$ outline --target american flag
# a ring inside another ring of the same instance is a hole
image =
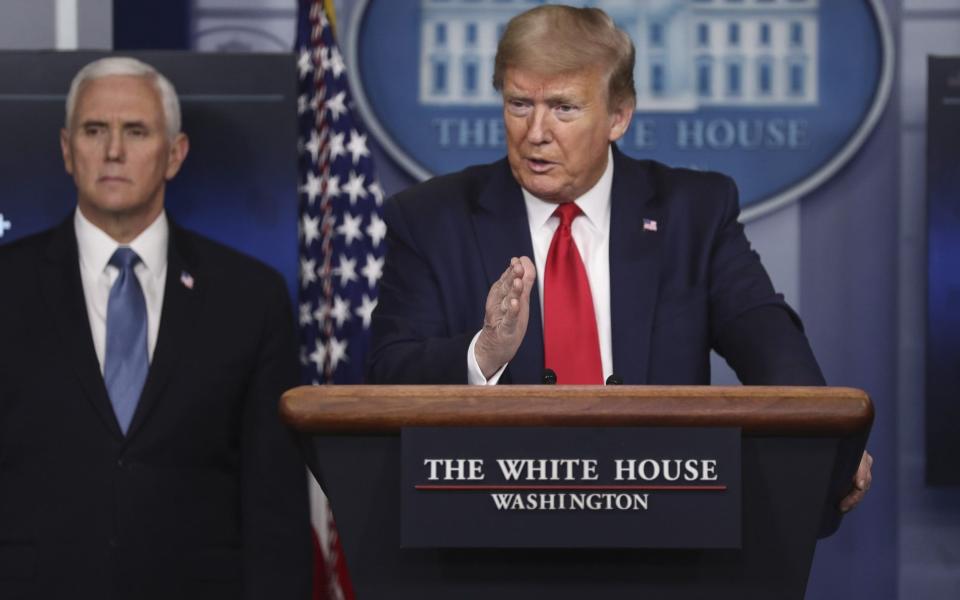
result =
[[[300,294],[299,317],[304,381],[310,383],[360,383],[363,378],[364,357],[368,348],[371,316],[377,301],[377,283],[381,276],[384,259],[386,226],[382,218],[383,191],[374,175],[367,134],[353,111],[343,58],[335,42],[329,16],[321,0],[301,0],[297,43],[300,90],[298,105],[300,141]]]
[[[382,217],[383,191],[374,175],[367,134],[354,112],[343,58],[337,46],[332,23],[334,16],[331,0],[300,0],[296,49],[298,55],[299,91],[298,99],[300,191],[299,255],[300,263],[299,311],[302,381],[308,384],[361,384],[365,357],[368,348],[371,317],[377,301],[377,284],[383,269],[386,227]],[[331,586],[317,597],[353,598],[334,524],[321,492],[313,488],[314,524],[326,563],[325,581]]]

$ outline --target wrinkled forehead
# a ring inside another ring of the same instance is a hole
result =
[[[550,99],[551,98],[605,98],[607,93],[606,75],[600,68],[577,69],[554,72],[518,67],[511,67],[506,70],[503,83],[503,98],[517,97]]]

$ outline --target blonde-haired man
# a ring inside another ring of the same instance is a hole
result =
[[[738,222],[738,192],[733,180],[721,174],[670,168],[657,162],[630,159],[613,144],[625,134],[634,113],[634,45],[601,9],[542,4],[510,20],[498,45],[493,84],[502,93],[507,152],[506,159],[433,179],[399,194],[387,204],[388,248],[378,307],[374,315],[369,380],[384,383],[540,383],[546,372],[559,383],[708,384],[710,348],[723,355],[745,384],[824,385],[824,380],[796,314],[776,292]],[[870,457],[865,454],[853,491],[841,508],[854,506],[870,483]]]

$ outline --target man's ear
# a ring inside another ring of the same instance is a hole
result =
[[[73,165],[72,152],[70,146],[70,132],[65,128],[60,129],[60,143],[62,156],[65,170],[68,174],[73,175]]]
[[[189,151],[189,140],[186,134],[181,132],[177,134],[173,141],[170,144],[167,166],[165,174],[166,180],[171,180],[179,171]]]
[[[610,122],[609,141],[614,142],[621,138],[626,132],[631,122],[635,107],[635,103],[631,97],[620,102],[610,115]]]

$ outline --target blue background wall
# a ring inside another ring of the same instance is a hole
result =
[[[898,66],[894,92],[881,121],[857,157],[827,183],[792,206],[750,224],[748,230],[776,282],[802,314],[812,343],[830,384],[861,387],[869,392],[877,406],[877,418],[869,446],[876,458],[874,486],[864,504],[847,517],[841,531],[818,545],[808,598],[928,599],[960,597],[960,489],[926,487],[923,481],[923,354],[925,246],[924,173],[926,54],[960,54],[960,0],[884,0],[896,38]],[[65,2],[52,0],[8,0],[0,6],[0,46],[11,48],[112,47],[112,4],[104,0],[82,0],[73,17],[73,33],[58,24],[57,8]],[[247,48],[282,50],[284,42],[293,38],[293,0],[194,0],[193,45],[206,50]],[[389,193],[403,188],[411,181],[377,149],[380,180]],[[352,4],[338,2],[341,30],[351,18]],[[254,21],[260,28],[254,33],[241,29]]]

